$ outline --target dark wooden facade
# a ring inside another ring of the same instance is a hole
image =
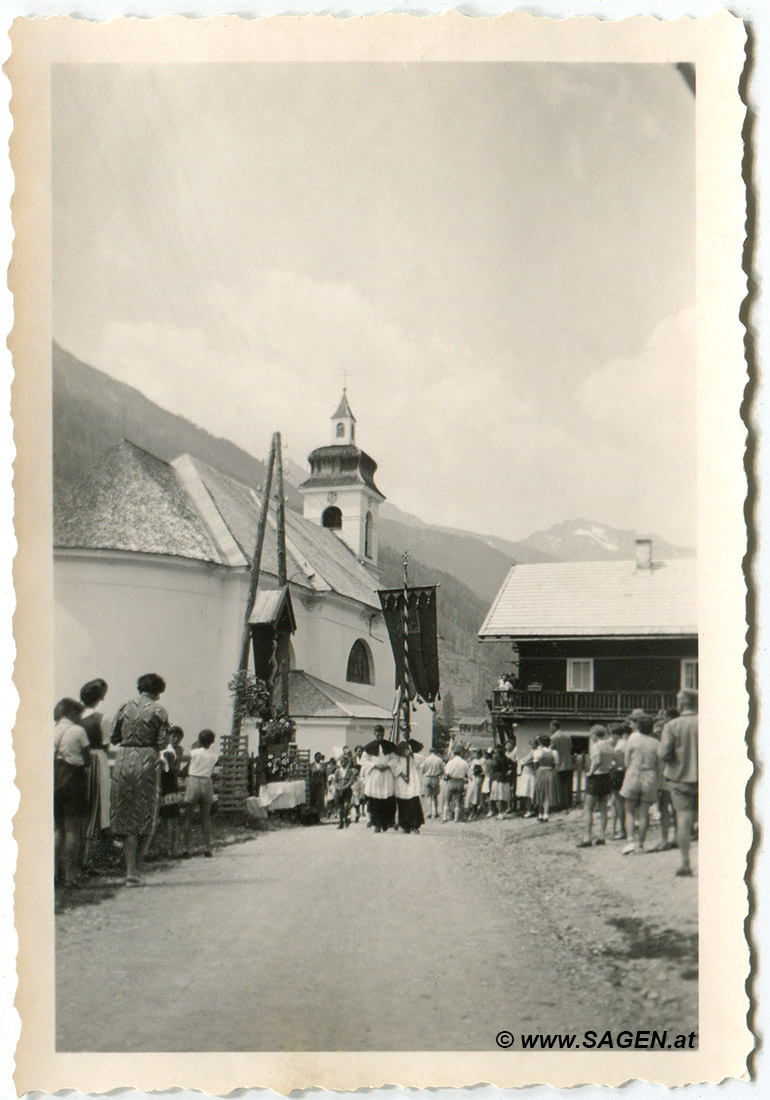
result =
[[[509,692],[495,691],[488,703],[497,737],[503,739],[514,723],[547,727],[552,719],[569,719],[580,728],[595,722],[616,721],[638,706],[653,715],[662,707],[674,706],[677,692],[682,685],[682,661],[698,660],[698,638],[694,635],[675,637],[521,639],[513,648],[518,654],[518,675],[516,690]],[[591,691],[569,690],[568,661],[592,660],[593,683]]]

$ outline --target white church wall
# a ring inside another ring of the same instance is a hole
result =
[[[210,727],[219,735],[229,732],[232,701],[226,685],[236,669],[248,580],[245,570],[225,569],[195,562],[132,554],[57,551],[55,555],[55,696],[77,695],[82,683],[99,675],[111,686],[105,705],[108,715],[136,693],[136,678],[152,670],[163,676],[168,686],[162,700],[173,722],[184,727],[188,746],[201,728]],[[393,700],[393,660],[382,616],[369,620],[373,612],[331,594],[310,603],[294,589],[292,593],[298,628],[292,639],[296,667],[389,711]],[[375,669],[374,685],[350,684],[346,679],[348,654],[359,637],[369,645]]]
[[[298,628],[292,639],[295,655],[296,667],[350,692],[360,698],[390,710],[394,696],[394,662],[382,614],[332,595],[322,598],[309,598],[293,591],[292,596]],[[348,656],[353,645],[359,638],[369,646],[374,666],[374,684],[368,685],[346,681]]]
[[[111,687],[104,707],[110,715],[126,700],[136,695],[136,677],[152,670],[165,678],[168,688],[162,699],[172,722],[184,728],[188,745],[200,729],[208,726],[220,734],[230,731],[230,698],[226,684],[237,663],[239,611],[242,618],[246,576],[191,562],[107,553],[84,554],[56,552],[54,569],[55,603],[55,681],[57,697],[77,694],[85,680],[102,676]]]

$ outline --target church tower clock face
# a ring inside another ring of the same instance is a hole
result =
[[[327,501],[330,505],[336,503],[337,499],[337,493],[331,490],[327,495]]]

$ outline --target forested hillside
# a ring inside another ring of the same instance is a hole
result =
[[[54,476],[57,487],[65,487],[80,477],[124,438],[166,461],[172,461],[182,454],[189,453],[239,481],[253,487],[261,486],[264,476],[265,464],[233,443],[213,435],[182,417],[160,407],[133,388],[82,362],[54,343],[53,348],[52,404]],[[301,499],[295,488],[287,483],[286,490],[291,507],[301,508]]]
[[[442,693],[450,690],[458,715],[485,714],[486,710],[485,700],[491,697],[491,692],[502,669],[510,666],[510,647],[504,643],[478,643],[477,633],[489,606],[452,575],[410,556],[409,565],[409,584],[439,584],[437,599],[440,667]],[[380,553],[383,587],[399,587],[403,580],[402,553],[382,544]]]

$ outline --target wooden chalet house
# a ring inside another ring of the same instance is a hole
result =
[[[519,749],[526,749],[531,736],[546,731],[555,718],[572,737],[575,752],[586,751],[588,730],[594,722],[613,723],[638,706],[653,715],[662,707],[673,706],[680,687],[698,688],[696,559],[653,560],[650,540],[637,540],[635,561],[588,561],[512,566],[479,632],[480,642],[509,641],[513,648],[514,685],[512,691],[495,691],[488,703],[497,739],[505,738],[515,721]]]

